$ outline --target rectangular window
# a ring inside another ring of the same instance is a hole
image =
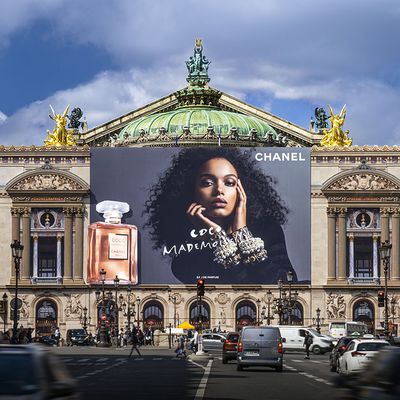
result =
[[[373,237],[354,237],[354,276],[360,278],[366,278],[373,277]]]
[[[55,277],[57,276],[57,237],[38,237],[38,277],[46,278]]]

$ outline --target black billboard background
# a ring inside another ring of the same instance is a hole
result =
[[[90,184],[91,195],[90,222],[103,221],[102,215],[98,214],[95,209],[97,203],[104,200],[113,200],[127,202],[132,210],[123,216],[123,223],[137,225],[139,232],[139,271],[140,283],[147,284],[165,284],[182,283],[173,274],[171,270],[171,258],[162,254],[162,250],[153,248],[154,244],[149,235],[149,229],[144,226],[148,215],[142,215],[152,187],[170,166],[173,155],[179,153],[183,148],[91,148]],[[310,201],[310,148],[257,148],[252,150],[262,160],[257,163],[265,173],[277,179],[275,188],[290,211],[287,223],[282,227],[285,235],[288,256],[297,275],[298,281],[306,283],[310,281],[311,250]],[[228,282],[225,277],[225,281],[217,280],[208,283],[219,284],[227,284],[239,282]],[[290,152],[295,154],[286,156],[297,161],[278,161]],[[186,283],[195,283],[195,277],[203,275],[198,271],[193,271],[193,282]],[[244,282],[245,283],[263,284],[267,282],[257,282]]]

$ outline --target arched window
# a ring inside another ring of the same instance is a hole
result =
[[[303,310],[303,306],[297,301],[296,301],[293,306],[292,311],[290,314],[290,320],[287,322],[290,322],[291,325],[303,325],[304,315]]]
[[[236,323],[237,329],[241,328],[248,325],[255,325],[257,321],[257,313],[256,306],[253,302],[245,300],[238,303],[236,307]]]
[[[189,310],[189,314],[190,324],[200,328],[200,326],[204,329],[210,329],[210,307],[204,300],[198,305],[196,301],[191,304]]]
[[[362,299],[355,302],[353,306],[353,320],[363,322],[368,326],[369,333],[374,333],[374,305],[370,301],[365,299]]]
[[[57,307],[56,303],[52,300],[48,299],[45,299],[38,302],[36,309],[36,336],[49,336],[53,334],[57,326]]]
[[[151,300],[145,304],[143,310],[144,328],[153,328],[162,329],[164,325],[164,307],[160,302],[155,300]]]

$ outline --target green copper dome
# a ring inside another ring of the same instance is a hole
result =
[[[162,134],[174,137],[186,133],[194,137],[201,138],[212,130],[215,135],[223,137],[234,133],[238,139],[249,136],[256,135],[258,140],[265,138],[271,133],[276,140],[277,134],[274,129],[265,122],[255,117],[208,107],[197,107],[179,108],[172,111],[149,115],[138,119],[127,125],[119,134],[119,139],[134,138],[145,135],[149,138],[155,138]]]

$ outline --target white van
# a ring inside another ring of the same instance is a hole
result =
[[[315,329],[311,328],[304,327],[298,326],[289,326],[281,325],[277,326],[280,330],[282,338],[286,339],[283,345],[283,351],[305,351],[304,340],[305,336],[305,332],[308,331],[311,336],[313,340],[310,350],[315,354],[324,354],[332,349],[332,344],[333,338],[329,336],[318,333]]]

